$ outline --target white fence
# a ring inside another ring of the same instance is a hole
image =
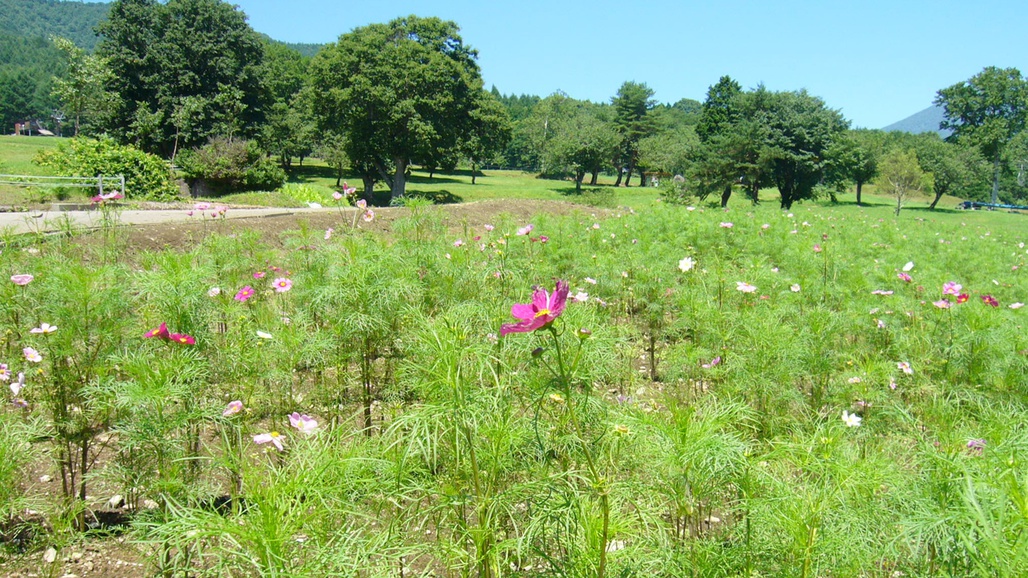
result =
[[[0,185],[6,185],[26,187],[38,187],[53,188],[64,187],[85,188],[95,190],[101,195],[107,192],[118,191],[124,197],[125,187],[125,180],[124,175],[99,175],[95,177],[67,177],[45,176],[0,174]]]

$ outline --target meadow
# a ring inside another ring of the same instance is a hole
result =
[[[9,401],[0,417],[0,503],[5,571],[80,572],[67,555],[114,532],[128,540],[150,576],[237,576],[1018,576],[1028,564],[1028,472],[1025,465],[1028,350],[1025,216],[1005,213],[906,210],[895,218],[887,198],[869,207],[808,203],[782,213],[774,203],[672,206],[641,189],[568,216],[541,214],[526,223],[504,215],[447,229],[441,208],[414,201],[385,235],[364,231],[342,216],[331,231],[302,226],[272,243],[253,230],[211,232],[185,248],[141,252],[125,245],[120,228],[106,228],[87,237],[33,238],[0,252],[0,371]],[[508,175],[464,185],[435,183],[468,201],[467,189],[541,187],[530,178]]]

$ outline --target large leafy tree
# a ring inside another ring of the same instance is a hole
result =
[[[463,43],[456,23],[438,19],[409,16],[383,24],[375,24],[355,29],[318,53],[311,62],[312,109],[321,129],[345,134],[351,161],[373,165],[384,179],[390,182],[392,195],[399,198],[405,193],[407,167],[411,164],[441,158],[443,151],[458,150],[471,130],[473,113],[483,90],[475,51]]]
[[[945,118],[939,127],[953,130],[950,140],[970,144],[978,148],[993,165],[993,182],[991,202],[998,203],[1001,162],[1006,146],[1028,126],[1028,82],[1016,68],[1005,68],[988,67],[970,79],[939,91],[934,103],[944,108]]]
[[[134,141],[143,148],[169,155],[179,146],[198,145],[217,135],[254,137],[263,121],[267,98],[263,75],[264,43],[246,22],[246,16],[235,7],[219,0],[169,0],[166,5],[150,0],[118,0],[111,5],[108,19],[100,24],[98,31],[103,37],[97,51],[109,64],[112,74],[108,87],[116,96],[115,105],[105,123],[108,132],[123,141]],[[188,115],[188,131],[181,125]]]
[[[539,151],[543,175],[554,177],[572,176],[576,184],[576,191],[580,191],[585,174],[597,173],[610,163],[621,141],[621,137],[606,116],[607,111],[605,107],[574,99],[558,92],[541,101],[535,108],[524,126],[533,147]]]
[[[830,181],[842,183],[853,182],[856,186],[856,205],[862,205],[862,187],[873,180],[877,175],[879,158],[883,154],[884,134],[878,131],[860,129],[851,131],[835,140],[826,152],[828,177]]]
[[[480,100],[472,112],[472,122],[471,129],[465,139],[462,148],[465,155],[471,163],[472,179],[472,184],[476,184],[477,168],[500,155],[511,139],[511,122],[505,106],[492,94],[488,92],[481,92]]]
[[[980,192],[983,196],[985,191],[976,191],[975,183],[984,183],[988,176],[987,162],[977,149],[969,146],[945,142],[935,133],[926,133],[918,136],[914,148],[920,166],[924,172],[932,175],[934,196],[929,208],[933,210],[944,195],[957,195],[972,196]]]
[[[62,76],[53,78],[53,95],[61,102],[64,112],[73,123],[74,135],[78,136],[84,117],[89,118],[93,115],[100,115],[110,105],[111,95],[104,89],[112,77],[106,61],[100,56],[88,54],[68,39],[59,37],[51,37],[53,44],[65,57],[67,64],[67,72]]]

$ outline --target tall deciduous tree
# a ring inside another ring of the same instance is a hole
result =
[[[511,122],[506,108],[493,94],[483,91],[480,95],[480,100],[472,111],[472,120],[471,129],[466,137],[462,146],[465,155],[471,163],[472,184],[476,184],[477,168],[487,162],[501,154],[511,138]]]
[[[826,153],[829,176],[829,180],[840,182],[853,182],[856,186],[856,205],[862,205],[862,189],[863,185],[872,181],[877,174],[879,158],[881,154],[884,141],[884,134],[879,131],[863,130],[854,130],[838,138],[829,148]]]
[[[246,24],[246,16],[233,6],[220,0],[170,0],[166,5],[150,0],[118,0],[111,5],[108,19],[97,30],[104,37],[97,51],[109,64],[113,76],[107,87],[116,95],[115,105],[105,123],[107,131],[123,141],[134,141],[148,150],[170,154],[175,147],[177,134],[179,146],[197,145],[216,135],[255,135],[263,118],[267,95],[263,85],[262,66],[264,50],[262,39]],[[175,113],[187,100],[194,113],[188,137],[175,123]]]
[[[877,182],[880,191],[895,197],[897,202],[895,210],[897,217],[901,210],[903,203],[911,194],[915,194],[932,187],[932,176],[921,169],[916,153],[912,150],[905,150],[893,149],[881,160]]]
[[[393,197],[403,197],[406,184],[405,174],[410,163],[439,157],[441,151],[457,149],[469,133],[474,109],[483,90],[475,51],[463,43],[456,23],[438,19],[410,16],[382,24],[374,24],[356,29],[325,48],[311,61],[311,76],[313,109],[320,128],[346,134],[351,160],[373,164],[390,185]],[[386,160],[391,162],[393,175],[388,179]]]
[[[53,81],[53,94],[61,103],[64,109],[64,113],[74,120],[74,135],[78,136],[83,116],[89,117],[94,114],[100,114],[110,104],[111,96],[104,88],[111,78],[111,73],[106,61],[100,56],[88,54],[68,39],[59,37],[51,37],[53,44],[65,57],[68,67],[66,73],[61,77],[55,77]]]
[[[918,136],[915,146],[915,150],[919,164],[923,171],[932,175],[934,196],[929,208],[934,209],[942,196],[959,194],[974,189],[975,182],[984,182],[988,174],[987,162],[976,148],[943,141],[936,133],[926,133]]]
[[[988,67],[970,79],[939,91],[934,102],[945,109],[945,119],[939,127],[953,130],[950,140],[975,145],[993,165],[993,182],[991,202],[996,204],[998,200],[1002,156],[1007,144],[1028,126],[1028,82],[1016,68],[1005,68]]]

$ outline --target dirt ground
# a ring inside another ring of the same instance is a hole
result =
[[[0,553],[0,576],[15,578],[51,577],[56,578],[131,578],[148,576],[144,557],[125,535],[110,535],[101,537],[83,536],[58,551],[52,563],[45,560],[47,547],[45,540],[34,540],[27,551],[18,553],[13,545]],[[246,230],[260,232],[269,245],[280,246],[282,232],[299,229],[302,222],[317,232],[330,227],[342,230],[350,226],[350,215],[343,217],[336,211],[251,218],[230,219],[205,225],[196,221],[155,224],[144,226],[127,226],[121,238],[132,251],[170,249],[188,249],[202,240],[206,233],[232,234]],[[565,202],[530,200],[498,200],[454,205],[439,205],[428,209],[441,213],[441,223],[448,228],[476,227],[495,222],[500,215],[508,215],[518,223],[528,223],[532,217],[541,214],[568,215],[576,212],[601,218],[612,215],[612,210]],[[38,464],[33,470],[25,473],[27,487],[40,498],[57,500],[59,495],[59,483],[56,473],[45,464]],[[358,228],[389,235],[396,220],[410,213],[405,208],[375,208],[376,218],[368,224],[358,219]],[[87,244],[101,242],[98,235],[85,235],[75,239],[75,243]],[[115,492],[114,488],[96,488],[101,496]]]
[[[122,238],[133,250],[158,250],[166,248],[184,249],[193,246],[208,232],[228,234],[243,230],[260,231],[270,245],[279,245],[282,232],[299,229],[302,222],[314,230],[323,230],[331,227],[341,231],[350,226],[352,212],[345,212],[342,216],[336,211],[327,210],[323,212],[236,219],[205,223],[194,221],[142,226],[128,226]],[[612,212],[608,209],[558,201],[526,200],[493,200],[462,204],[432,206],[429,210],[441,212],[443,226],[456,229],[464,225],[475,227],[494,222],[499,215],[509,215],[519,222],[527,223],[531,217],[540,214],[564,215],[579,212],[600,217],[607,216]],[[409,214],[409,210],[404,208],[374,208],[375,219],[368,223],[357,218],[357,228],[389,234],[395,221]],[[82,242],[89,242],[87,237]]]

